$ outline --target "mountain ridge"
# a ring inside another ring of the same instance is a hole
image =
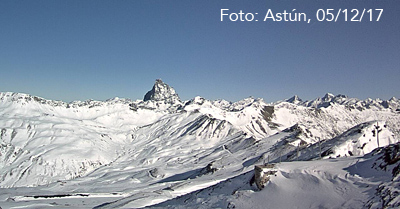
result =
[[[145,94],[143,100],[132,100],[128,98],[120,98],[116,97],[101,101],[89,99],[84,101],[78,101],[66,102],[59,100],[50,100],[32,95],[23,93],[7,92],[0,92],[0,101],[9,101],[24,102],[35,101],[44,104],[59,105],[68,107],[77,106],[91,106],[103,103],[133,103],[143,101],[143,102],[150,101],[166,101],[169,103],[183,103],[174,89],[160,79],[157,79],[152,89]],[[369,98],[364,100],[349,97],[341,94],[335,95],[331,93],[326,93],[322,98],[318,97],[316,99],[303,101],[297,94],[292,97],[284,100],[273,102],[267,104],[276,104],[286,102],[303,106],[319,108],[328,106],[332,103],[343,104],[360,108],[361,106],[368,107],[376,106],[375,107],[392,109],[396,110],[400,108],[400,100],[394,97],[393,97],[388,100],[382,100],[378,98],[374,99]],[[251,100],[254,98],[250,97],[234,102],[223,100],[213,100],[214,103],[223,102],[225,105],[230,104],[237,104],[242,103],[247,100]],[[184,102],[188,102],[196,99],[197,97]],[[254,100],[263,100],[261,97]]]
[[[363,155],[377,147],[375,143],[367,143],[365,151],[359,149],[368,139],[372,139],[371,130],[376,120],[385,125],[381,139],[394,143],[400,140],[400,114],[396,109],[400,101],[394,98],[389,101],[375,100],[361,100],[341,95],[327,94],[322,98],[311,101],[303,101],[298,97],[274,103],[267,103],[262,99],[248,98],[235,102],[220,100],[213,101],[198,97],[182,102],[175,92],[160,80],[155,83],[166,90],[170,90],[167,97],[158,96],[154,99],[135,101],[117,98],[101,101],[88,100],[83,102],[78,101],[70,103],[49,100],[25,94],[13,93],[0,93],[0,187],[14,195],[12,188],[22,188],[37,196],[38,193],[27,188],[39,188],[47,193],[74,193],[83,194],[89,190],[92,196],[101,193],[123,194],[127,205],[134,207],[147,206],[136,197],[146,194],[149,199],[167,200],[217,183],[252,170],[254,164],[267,161],[289,161],[303,159],[314,159],[319,140],[324,145],[323,151],[332,150],[326,157],[342,157],[350,152],[354,155]],[[110,199],[117,200],[124,197],[110,195]],[[358,129],[367,137],[358,136]],[[158,92],[150,90],[152,96]],[[300,149],[300,154],[294,154]],[[136,185],[132,189],[129,185]]]

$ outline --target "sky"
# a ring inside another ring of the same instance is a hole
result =
[[[321,97],[326,93],[343,94],[361,99],[372,98],[389,99],[393,96],[400,99],[400,2],[395,0],[186,0],[29,0],[0,0],[0,92],[18,92],[66,102],[77,100],[105,100],[115,97],[135,99],[143,99],[144,94],[151,89],[156,79],[161,79],[174,88],[183,101],[199,96],[212,100],[219,99],[237,101],[250,96],[272,102],[289,98],[296,94],[305,101]],[[291,14],[298,12],[305,13],[310,22],[296,21],[273,21],[271,17],[263,21],[268,10],[274,14],[286,11]],[[226,13],[251,13],[255,16],[254,21],[230,21],[228,14],[221,22],[221,8]],[[335,13],[347,9],[349,18],[345,21],[344,13],[340,13],[337,22],[317,21],[316,14],[322,19],[328,8]],[[359,19],[364,8],[373,12],[364,16],[361,22],[350,21],[356,14],[355,8],[361,12],[353,19]],[[383,9],[380,19],[376,21],[380,11],[375,9]]]

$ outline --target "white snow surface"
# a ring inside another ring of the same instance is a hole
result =
[[[336,96],[328,94],[322,99],[304,102],[297,98],[269,104],[260,99],[249,98],[233,103],[223,100],[212,101],[199,97],[183,102],[179,100],[132,100],[116,98],[105,101],[91,101],[67,103],[49,100],[25,94],[0,92],[0,207],[5,208],[121,208],[138,208],[163,203],[162,207],[180,207],[191,206],[200,208],[236,206],[240,208],[261,208],[267,196],[274,200],[269,203],[271,208],[287,208],[298,204],[299,208],[335,208],[342,207],[357,208],[365,203],[364,199],[372,197],[377,185],[390,177],[380,179],[378,174],[370,179],[345,169],[364,160],[363,156],[378,147],[376,137],[372,132],[377,122],[382,130],[379,134],[381,147],[398,142],[400,133],[399,100],[393,98],[387,101],[375,100],[364,101],[340,95]],[[267,162],[290,161],[278,165],[278,172],[263,192],[255,192],[253,187],[246,186],[255,164]],[[178,196],[196,194],[200,191],[215,190],[216,185],[223,194],[212,197],[191,197],[186,206]],[[326,159],[318,160],[319,139]],[[229,188],[238,186],[243,188],[232,193]],[[238,181],[240,185],[225,185],[230,181]],[[178,98],[170,86],[171,95]],[[306,199],[299,204],[294,201]],[[339,191],[343,186],[347,191]],[[284,196],[291,200],[285,202]],[[314,204],[312,200],[321,200]]]
[[[183,196],[152,207],[150,208],[261,208],[363,208],[369,198],[374,195],[377,185],[382,181],[390,181],[391,177],[387,172],[381,171],[377,171],[363,164],[368,159],[357,157],[350,157],[334,160],[330,159],[324,160],[308,161],[286,162],[276,165],[277,173],[271,177],[270,181],[266,185],[264,189],[260,191],[249,183],[253,172],[251,172],[241,175],[200,191]]]

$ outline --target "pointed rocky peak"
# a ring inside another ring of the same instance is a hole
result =
[[[157,79],[152,89],[146,93],[144,97],[144,101],[152,100],[153,101],[165,101],[169,102],[180,101],[180,99],[178,95],[173,88],[166,84],[160,79]]]
[[[301,99],[296,95],[294,95],[294,96],[286,100],[286,102],[293,103],[293,104],[297,104],[303,102],[302,99]]]
[[[334,94],[329,93],[325,94],[325,95],[322,99],[322,101],[327,102],[332,101],[332,99],[336,96],[332,95]]]
[[[397,110],[400,106],[400,100],[394,97],[392,97],[392,98],[388,100],[382,101],[379,103],[385,108],[389,108],[395,110]]]
[[[331,105],[332,101],[333,103],[335,99],[335,95],[334,95],[330,93],[326,93],[324,97],[321,98],[319,97],[314,100],[304,102],[304,105],[308,107],[312,107],[317,108],[325,107],[325,108]]]

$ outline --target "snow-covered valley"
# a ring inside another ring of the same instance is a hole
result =
[[[0,207],[5,208],[121,208],[158,207],[185,208],[280,208],[381,208],[385,205],[395,208],[400,205],[398,194],[398,170],[400,131],[400,100],[395,98],[385,101],[377,99],[361,100],[340,95],[327,94],[323,97],[310,101],[302,101],[296,96],[284,101],[267,103],[260,99],[249,98],[233,103],[222,100],[212,101],[199,97],[182,102],[174,89],[158,79],[142,101],[116,98],[105,101],[91,101],[67,103],[49,100],[21,93],[0,93]],[[277,172],[261,191],[249,183],[253,175],[254,166],[270,162],[276,164]],[[391,149],[392,157],[386,158],[387,152]]]

